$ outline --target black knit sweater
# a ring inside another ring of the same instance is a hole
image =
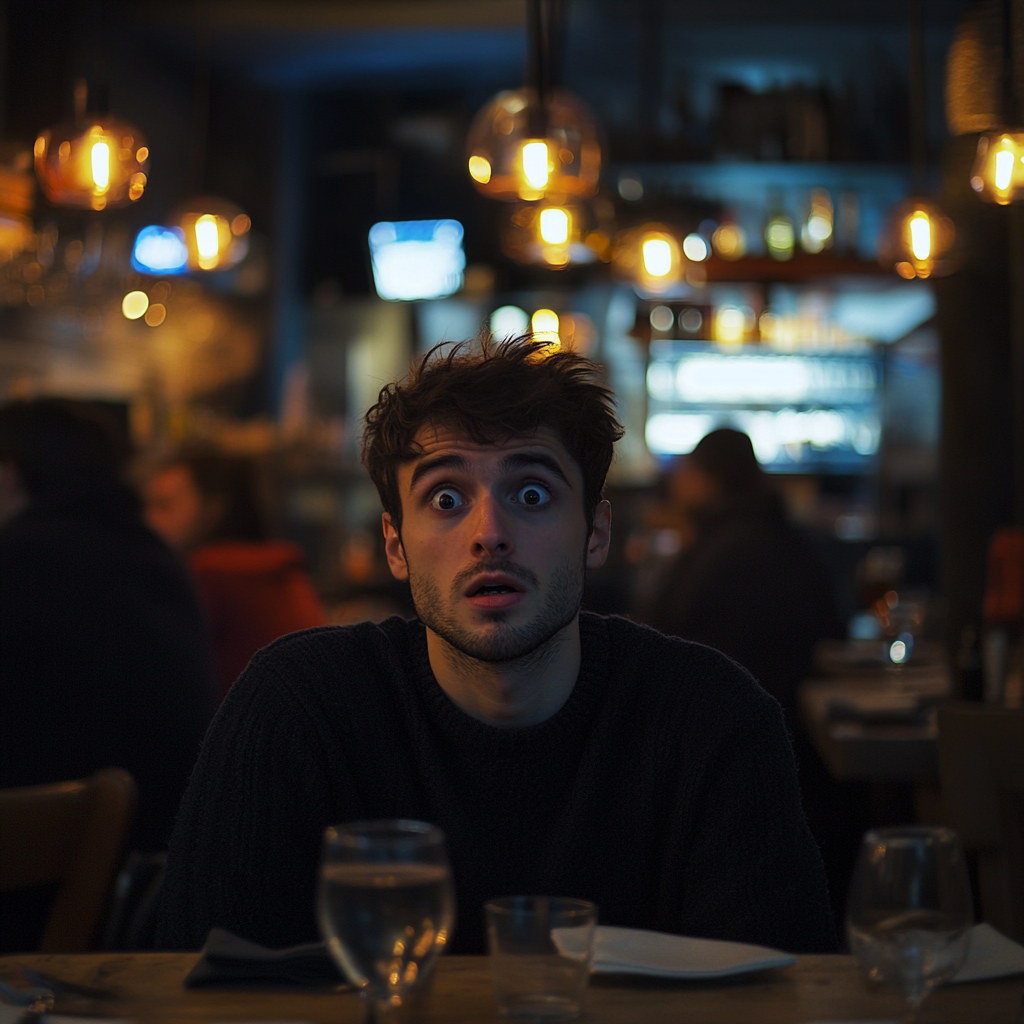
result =
[[[493,896],[541,893],[588,898],[598,904],[602,923],[765,944],[799,952],[834,951],[836,942],[820,857],[804,822],[792,756],[779,707],[741,668],[717,652],[625,621],[583,613],[581,617],[582,662],[577,682],[566,704],[548,721],[523,728],[496,729],[465,714],[443,693],[430,668],[423,624],[392,618],[383,623],[309,630],[281,639],[258,653],[230,692],[211,727],[185,798],[171,846],[157,939],[162,948],[197,948],[215,924],[272,947],[315,939],[314,894],[322,831],[329,824],[357,819],[412,818],[439,824],[446,833],[459,906],[452,952],[483,952],[482,903]]]

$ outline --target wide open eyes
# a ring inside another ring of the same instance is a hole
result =
[[[436,492],[430,500],[430,505],[436,510],[444,512],[451,511],[465,504],[463,497],[456,491],[450,488],[445,488]]]
[[[529,484],[520,488],[516,495],[515,501],[524,506],[534,508],[544,506],[551,502],[551,495],[547,488],[538,484]]]

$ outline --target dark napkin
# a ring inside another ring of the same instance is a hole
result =
[[[200,958],[185,979],[184,986],[190,988],[210,986],[243,987],[300,986],[335,987],[345,982],[323,943],[298,946],[280,950],[272,950],[243,939],[224,929],[214,927],[209,933]]]

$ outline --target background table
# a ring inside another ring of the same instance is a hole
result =
[[[589,993],[585,1022],[632,1024],[680,1024],[803,1024],[814,1021],[899,1020],[902,1003],[892,991],[866,983],[850,956],[802,956],[794,968],[713,984],[655,982],[638,978],[596,978]],[[131,1018],[145,1024],[245,1021],[307,1021],[321,1024],[357,1024],[362,1018],[356,994],[301,990],[184,990],[182,980],[196,960],[196,954],[145,953],[139,954],[35,955],[0,959],[0,978],[23,985],[20,967],[26,964],[79,983],[116,990],[123,998],[105,1003],[75,1002],[57,1006],[55,1010]],[[427,1024],[487,1024],[505,1020],[495,1012],[486,958],[442,957],[430,991],[426,993],[416,1019]],[[1024,977],[952,986],[936,991],[925,1004],[921,1024],[1016,1024],[1019,1020]]]

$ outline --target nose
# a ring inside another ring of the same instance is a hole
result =
[[[487,494],[475,503],[472,516],[472,552],[475,557],[494,555],[509,556],[513,549],[513,542],[507,517],[500,501],[491,494]]]

